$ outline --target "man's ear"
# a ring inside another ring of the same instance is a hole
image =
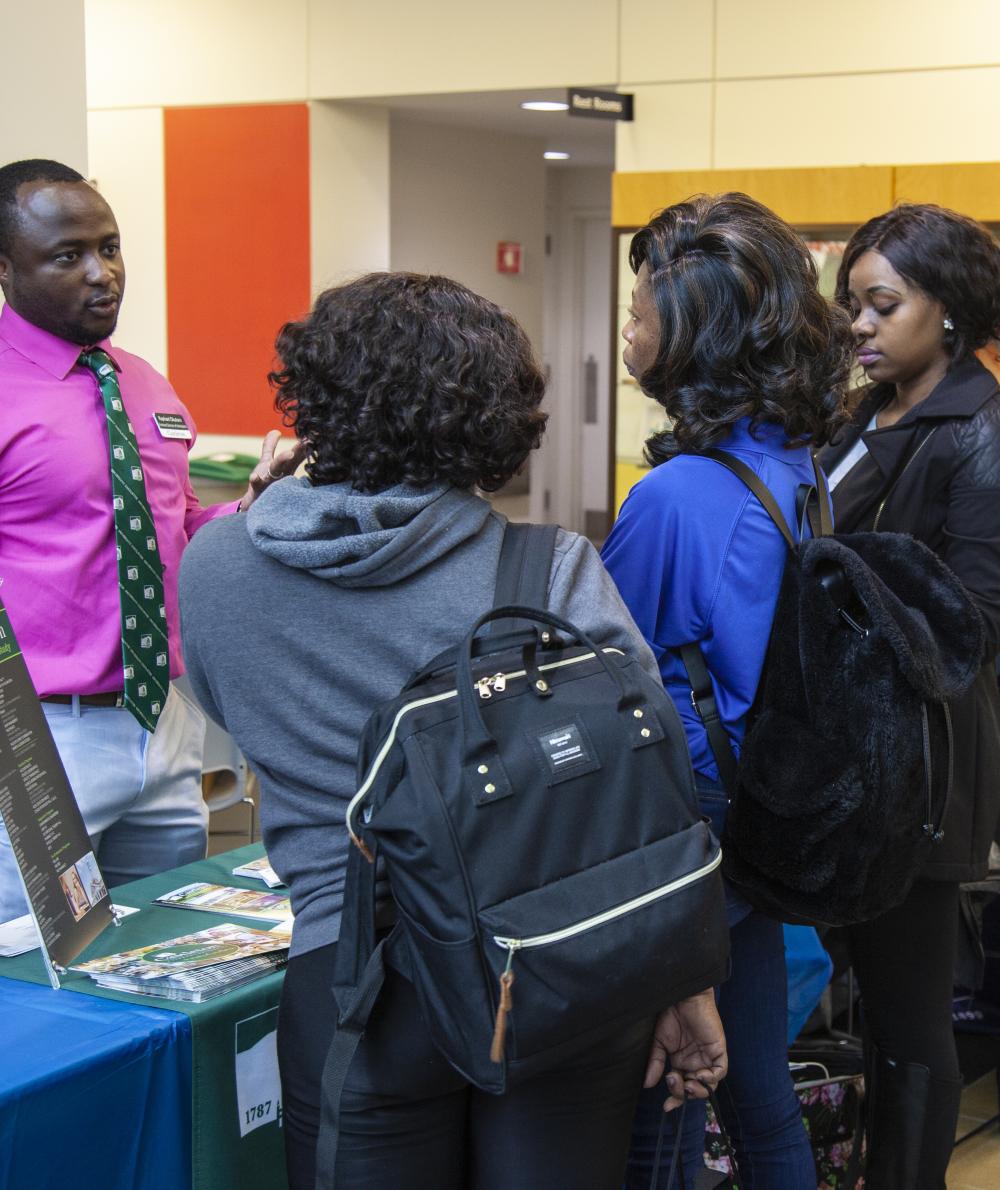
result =
[[[0,288],[3,290],[5,297],[12,272],[12,264],[9,258],[0,252]]]

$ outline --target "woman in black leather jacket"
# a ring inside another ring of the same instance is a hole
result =
[[[995,378],[973,355],[1000,330],[1000,248],[984,227],[958,214],[932,205],[903,205],[868,222],[850,239],[838,277],[838,299],[852,311],[858,361],[869,378],[848,426],[820,456],[832,488],[836,531],[891,531],[911,534],[934,550],[964,583],[986,622],[987,651],[973,689],[952,708],[955,733],[953,790],[943,825],[944,834],[903,905],[849,931],[851,953],[862,991],[870,1083],[868,1187],[943,1190],[962,1089],[952,1031],[951,1004],[957,930],[959,882],[982,879],[1000,808],[1000,706],[994,665],[1000,645],[1000,392]]]

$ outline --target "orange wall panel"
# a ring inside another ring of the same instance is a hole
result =
[[[165,109],[164,114],[168,368],[170,379],[202,432],[261,435],[279,424],[266,378],[273,363],[275,337],[282,323],[305,313],[310,303],[310,238],[308,108],[303,104]]]

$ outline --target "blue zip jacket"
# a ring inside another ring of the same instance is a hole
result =
[[[652,469],[630,492],[602,552],[602,558],[642,634],[654,651],[665,688],[677,706],[686,732],[694,770],[715,780],[720,779],[705,731],[691,701],[691,689],[677,647],[699,641],[710,672],[721,719],[738,752],[761,673],[787,554],[787,545],[761,505],[740,480],[719,463],[698,456],[682,454]],[[771,490],[790,525],[795,526],[796,498],[800,485],[815,483],[808,447],[787,448],[784,429],[765,423],[751,436],[748,419],[741,419],[720,446],[748,465]]]

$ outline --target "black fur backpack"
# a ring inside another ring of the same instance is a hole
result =
[[[928,547],[908,535],[893,533],[833,534],[826,481],[816,463],[816,489],[805,489],[815,535],[794,537],[773,495],[750,468],[724,451],[705,452],[749,486],[785,538],[789,552],[760,683],[737,764],[717,713],[709,674],[697,643],[682,646],[681,653],[721,776],[732,802],[723,840],[725,875],[759,908],[787,922],[850,924],[884,913],[904,899],[929,852],[940,839],[952,781],[952,731],[948,704],[972,686],[985,650],[983,620],[962,584]]]

